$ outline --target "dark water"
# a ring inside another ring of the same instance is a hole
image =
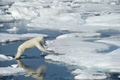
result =
[[[36,80],[44,78],[42,79],[45,80],[73,80],[73,76],[74,77],[66,67],[62,65],[52,64],[54,63],[49,63],[45,60],[43,56],[40,56],[40,55],[42,52],[35,47],[35,48],[30,49],[25,51],[23,55],[21,56],[24,57],[17,61],[16,60],[4,61],[0,61],[0,67],[7,67],[12,65],[13,64],[19,64],[25,67],[21,67],[25,69],[29,72],[33,71],[34,69],[34,71],[38,69],[43,66],[46,66],[47,67],[44,73],[43,73],[39,76],[36,77],[36,74],[31,74],[31,76],[27,76],[27,77],[24,75],[14,76],[16,75],[8,76],[0,76],[0,80]],[[16,33],[15,34],[35,33],[46,34],[50,37],[47,39],[55,39],[58,35],[65,34],[65,32],[53,31],[47,30],[33,29],[29,29],[24,25],[26,25],[26,21],[25,23],[23,22],[17,22],[13,23],[6,23],[4,24],[4,28],[0,29],[0,32],[3,33],[9,33],[5,30],[11,28],[14,26],[19,28],[19,31]],[[14,57],[14,55],[15,55],[17,51],[17,47],[25,41],[18,42],[11,43],[4,45],[0,44],[0,54],[3,54],[7,56],[11,56]],[[49,55],[49,53],[44,53],[47,55]],[[11,33],[9,34],[13,34],[15,33]]]

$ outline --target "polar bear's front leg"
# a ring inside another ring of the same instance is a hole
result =
[[[43,51],[47,51],[46,50],[42,44],[40,43],[41,44],[37,44],[36,46],[39,50]]]
[[[43,45],[43,47],[47,50],[48,47],[47,47]]]
[[[15,54],[15,59],[18,59],[23,53],[25,49],[24,49],[20,47],[19,46],[16,56]]]

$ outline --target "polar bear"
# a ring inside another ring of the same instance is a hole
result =
[[[18,47],[17,54],[15,55],[15,59],[18,59],[23,53],[26,49],[29,49],[35,47],[35,46],[40,50],[45,52],[47,49],[48,48],[40,43],[43,42],[45,43],[44,38],[40,37],[36,37],[38,38],[29,39],[31,40],[26,41]]]

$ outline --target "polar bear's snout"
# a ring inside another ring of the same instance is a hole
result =
[[[23,53],[26,49],[29,49],[33,47],[37,47],[38,49],[42,51],[46,51],[47,49],[48,48],[41,43],[42,42],[46,43],[44,39],[40,37],[36,37],[38,38],[29,39],[31,40],[26,41],[18,47],[17,54],[15,55],[15,59],[18,59]]]
[[[45,42],[47,41],[43,40],[40,42],[47,43]]]
[[[44,37],[41,41],[41,42],[46,43],[46,40],[45,42]]]

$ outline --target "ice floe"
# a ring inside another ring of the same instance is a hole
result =
[[[119,42],[120,38],[120,36],[113,36],[115,37],[104,38],[106,39],[102,39],[95,41],[98,42],[107,44],[111,44],[116,46],[120,46]]]
[[[41,10],[40,14],[42,13],[47,15],[39,15],[41,16],[34,19],[29,23],[26,25],[29,27],[35,27],[43,29],[65,30],[69,31],[86,32],[95,32],[100,30],[111,29],[119,29],[120,21],[119,14],[120,10],[119,9],[120,5],[116,5],[102,4],[94,4],[92,3],[80,4],[80,7],[71,7],[73,6],[71,5],[76,3],[72,3],[70,4],[69,2],[69,6],[66,7],[66,4],[57,3],[59,4],[54,8],[51,10],[59,11],[58,13],[54,12],[47,8],[48,9],[41,9],[40,12]],[[63,7],[59,6],[60,5],[65,5],[64,10],[65,11],[63,11]],[[60,9],[58,8],[62,8],[62,9]],[[44,11],[41,11],[42,10]],[[50,14],[52,15],[49,15]]]
[[[83,70],[90,69],[90,70],[92,69],[96,71],[100,71],[115,72],[119,72],[120,67],[118,66],[120,65],[119,62],[120,60],[118,56],[119,54],[119,48],[116,52],[118,53],[113,52],[104,54],[103,52],[106,50],[109,50],[110,46],[109,44],[106,44],[98,42],[86,41],[89,38],[89,40],[93,38],[92,37],[85,37],[80,35],[80,32],[79,35],[75,33],[70,33],[72,34],[66,34],[58,37],[54,40],[50,41],[47,41],[48,49],[48,50],[52,50],[61,55],[49,55],[44,58],[49,59],[51,59],[53,61],[57,61],[68,64],[68,65],[72,65],[79,66],[79,68],[77,69],[83,68]],[[75,79],[102,79],[106,78],[106,74],[105,76],[104,73],[96,73],[95,75],[99,74],[97,75],[99,76],[93,76],[94,73],[92,73],[92,70],[89,74],[88,72],[84,73],[77,73],[80,71],[74,73],[78,74],[75,77]],[[88,36],[92,36],[94,34],[92,34]]]
[[[9,22],[14,21],[14,19],[10,13],[9,11],[8,13],[8,10],[10,6],[12,3],[13,2],[8,2],[0,1],[0,22]]]
[[[0,54],[0,61],[8,60],[12,60],[14,59],[10,56],[6,56],[2,54]]]
[[[93,25],[98,26],[110,26],[119,27],[120,25],[120,14],[106,14],[108,15],[99,16],[89,17],[90,18],[86,19],[86,24],[88,25],[90,25],[95,26]]]
[[[49,17],[41,17],[43,18],[40,17],[32,21],[33,22],[27,25],[29,27],[37,27],[43,29],[49,29],[54,30],[52,29],[57,30],[70,30],[68,31],[80,29],[80,27],[78,26],[77,27],[76,26],[77,25],[83,24],[84,22],[85,21],[81,19],[80,16],[77,16],[73,14],[69,14],[67,15],[63,15],[56,17],[57,16]],[[77,21],[78,19],[79,21],[80,22]],[[75,28],[73,27],[76,27]]]
[[[85,39],[89,38],[87,39],[93,38],[97,38],[101,37],[101,34],[99,33],[68,33],[70,34],[66,34],[58,36],[56,39],[68,38],[72,38],[73,36],[73,38],[77,37],[81,38],[81,40],[85,38]]]
[[[36,18],[36,17],[49,15],[49,16],[53,15],[57,15],[65,13],[73,13],[77,11],[77,12],[81,13],[85,12],[89,13],[93,12],[98,13],[98,14],[103,12],[103,13],[108,11],[110,12],[117,11],[114,9],[118,8],[119,10],[119,6],[115,4],[119,4],[120,3],[119,0],[111,0],[113,1],[109,0],[106,1],[102,0],[74,0],[47,0],[41,1],[43,0],[9,0],[11,1],[7,0],[2,1],[4,0],[2,0],[1,3],[1,5],[4,4],[4,6],[9,6],[7,7],[3,7],[7,9],[9,8],[8,12],[12,15],[14,19],[24,19],[28,20]],[[89,4],[80,4],[84,2],[86,2]],[[109,4],[113,4],[113,3],[116,5],[109,5]],[[107,4],[105,4],[106,2]],[[12,3],[13,2],[15,3]],[[99,3],[101,4],[98,4]],[[75,9],[76,8],[78,9]]]
[[[32,6],[32,3],[28,2],[30,3],[24,2],[16,2],[11,6],[13,7],[9,8],[9,12],[11,12],[11,13],[15,20],[16,19],[23,19],[30,20],[32,18],[37,16],[38,15],[37,11],[34,7],[30,7]]]
[[[119,0],[72,0],[75,2],[89,2],[102,3],[113,3],[111,2],[119,3]]]
[[[10,15],[0,15],[0,22],[10,22],[14,21],[14,18]]]
[[[0,28],[1,28],[5,25],[2,24],[0,24]]]
[[[15,27],[14,27],[10,29],[5,30],[8,31],[10,33],[16,33],[19,29]]]
[[[36,37],[49,37],[47,35],[34,33],[20,34],[12,34],[4,33],[0,33],[0,38],[1,36],[0,41],[1,43],[12,42],[24,40],[26,40]]]
[[[103,79],[107,78],[108,75],[104,73],[95,71],[95,70],[90,69],[84,70],[77,69],[71,73],[74,74],[80,74],[76,76],[75,75],[75,79],[90,79],[91,80],[96,79],[100,80],[98,79]]]
[[[10,4],[9,0],[6,0],[3,5],[5,6],[1,7],[0,14],[0,18],[1,16],[0,22],[5,22],[22,19],[28,20],[32,20],[27,25],[27,27],[36,27],[41,29],[45,29],[58,30],[76,32],[81,32],[79,33],[72,33],[58,36],[55,40],[47,41],[48,50],[52,50],[56,53],[58,53],[58,55],[51,54],[46,56],[45,55],[45,59],[50,59],[53,61],[58,61],[69,65],[73,65],[76,66],[74,71],[71,73],[75,74],[75,79],[104,79],[110,76],[105,73],[109,72],[120,72],[120,64],[119,53],[120,51],[119,46],[120,17],[119,12],[120,14],[120,1],[118,0],[33,0],[20,0],[14,1],[16,0],[10,0],[14,2],[12,6],[9,8]],[[47,35],[33,34],[32,33],[26,34],[14,34],[0,33],[0,38],[1,36],[0,42],[9,42],[13,41],[26,40],[34,37],[41,36],[47,37]],[[118,48],[108,52],[104,53],[105,51],[109,51],[111,46],[115,46]],[[16,29],[12,28],[14,29],[10,29],[7,31],[16,31]],[[8,8],[10,9],[6,12],[2,11]],[[9,57],[1,56],[6,58],[7,59]],[[10,13],[9,15],[5,13]],[[118,33],[116,32],[113,31],[118,31]],[[4,70],[7,70],[8,66],[7,68]]]
[[[11,76],[24,75],[27,71],[21,68],[9,67],[0,67],[0,76]]]

